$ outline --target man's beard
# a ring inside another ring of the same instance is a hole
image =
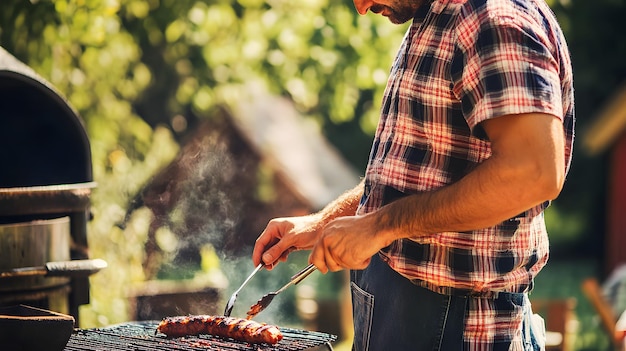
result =
[[[425,0],[397,0],[389,6],[380,5],[376,4],[370,8],[370,11],[377,14],[381,13],[385,15],[392,23],[397,24],[401,24],[406,22],[414,18],[415,14],[420,7],[424,4]]]

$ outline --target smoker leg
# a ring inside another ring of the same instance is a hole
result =
[[[86,227],[91,215],[89,210],[74,212],[70,213],[70,231],[72,239],[71,260],[89,259]],[[88,277],[78,277],[71,280],[71,290],[69,298],[70,309],[70,313],[75,319],[76,326],[79,326],[79,306],[89,304],[90,300],[90,286]]]
[[[327,347],[329,351],[333,351],[333,348],[331,344],[329,343],[331,342],[326,342],[325,346]]]

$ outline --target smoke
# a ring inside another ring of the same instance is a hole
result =
[[[179,240],[176,252],[172,253],[174,265],[198,265],[200,248],[210,243],[218,252],[223,252],[229,255],[241,255],[249,252],[251,243],[247,222],[242,220],[242,213],[250,212],[247,208],[254,207],[256,183],[256,156],[242,148],[242,142],[231,129],[224,126],[215,127],[214,123],[201,125],[192,139],[185,144],[175,161],[153,179],[150,186],[143,192],[143,202],[154,212],[156,225],[167,225]]]
[[[178,258],[180,259],[206,244],[210,244],[218,250],[224,248],[226,238],[235,235],[243,204],[236,188],[232,183],[236,169],[231,156],[224,146],[219,144],[207,143],[216,146],[210,150],[206,147],[202,148],[191,158],[186,162],[190,162],[188,176],[180,184],[182,194],[173,215],[173,229],[180,237]]]
[[[145,265],[157,271],[165,269],[168,273],[157,277],[177,279],[194,277],[183,275],[189,272],[197,272],[203,269],[203,256],[206,263],[206,247],[212,247],[219,269],[228,282],[228,286],[220,292],[219,302],[216,308],[218,314],[223,313],[228,298],[254,269],[251,259],[252,247],[256,238],[267,221],[268,211],[266,205],[257,199],[258,171],[259,158],[238,135],[231,126],[225,125],[217,126],[214,121],[209,125],[201,125],[191,139],[185,143],[176,159],[152,179],[141,193],[142,204],[151,210],[154,215],[146,246],[147,261],[150,261],[151,251],[155,251],[153,263]],[[279,264],[271,271],[262,269],[239,294],[232,315],[244,318],[249,308],[268,292],[277,290],[288,281],[290,277],[306,265],[306,254],[292,253],[288,262]],[[276,297],[269,307],[256,316],[254,320],[285,326],[292,325],[297,327],[299,323],[296,310],[296,288],[292,287]]]

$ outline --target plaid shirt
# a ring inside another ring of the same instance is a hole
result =
[[[405,37],[394,62],[385,92],[381,114],[366,173],[364,195],[357,213],[362,214],[372,211],[402,196],[436,189],[455,182],[492,155],[490,144],[480,122],[503,115],[536,112],[552,114],[563,121],[566,137],[566,170],[571,162],[574,122],[573,90],[571,63],[564,37],[552,12],[543,0],[434,0],[421,7]],[[469,293],[482,298],[470,304],[466,324],[466,340],[482,340],[486,346],[497,340],[517,339],[522,334],[510,335],[511,326],[521,329],[521,311],[502,311],[490,298],[496,292],[528,292],[532,287],[533,278],[547,262],[549,250],[543,212],[549,203],[544,203],[495,226],[470,232],[445,232],[416,239],[399,240],[380,252],[393,269],[420,285],[443,294]]]

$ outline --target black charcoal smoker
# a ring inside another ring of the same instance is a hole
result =
[[[0,307],[21,304],[72,315],[78,324],[78,306],[89,303],[89,275],[105,267],[104,261],[88,259],[87,224],[90,218],[90,194],[95,185],[93,181],[90,144],[81,119],[62,96],[47,82],[28,67],[0,47]]]

